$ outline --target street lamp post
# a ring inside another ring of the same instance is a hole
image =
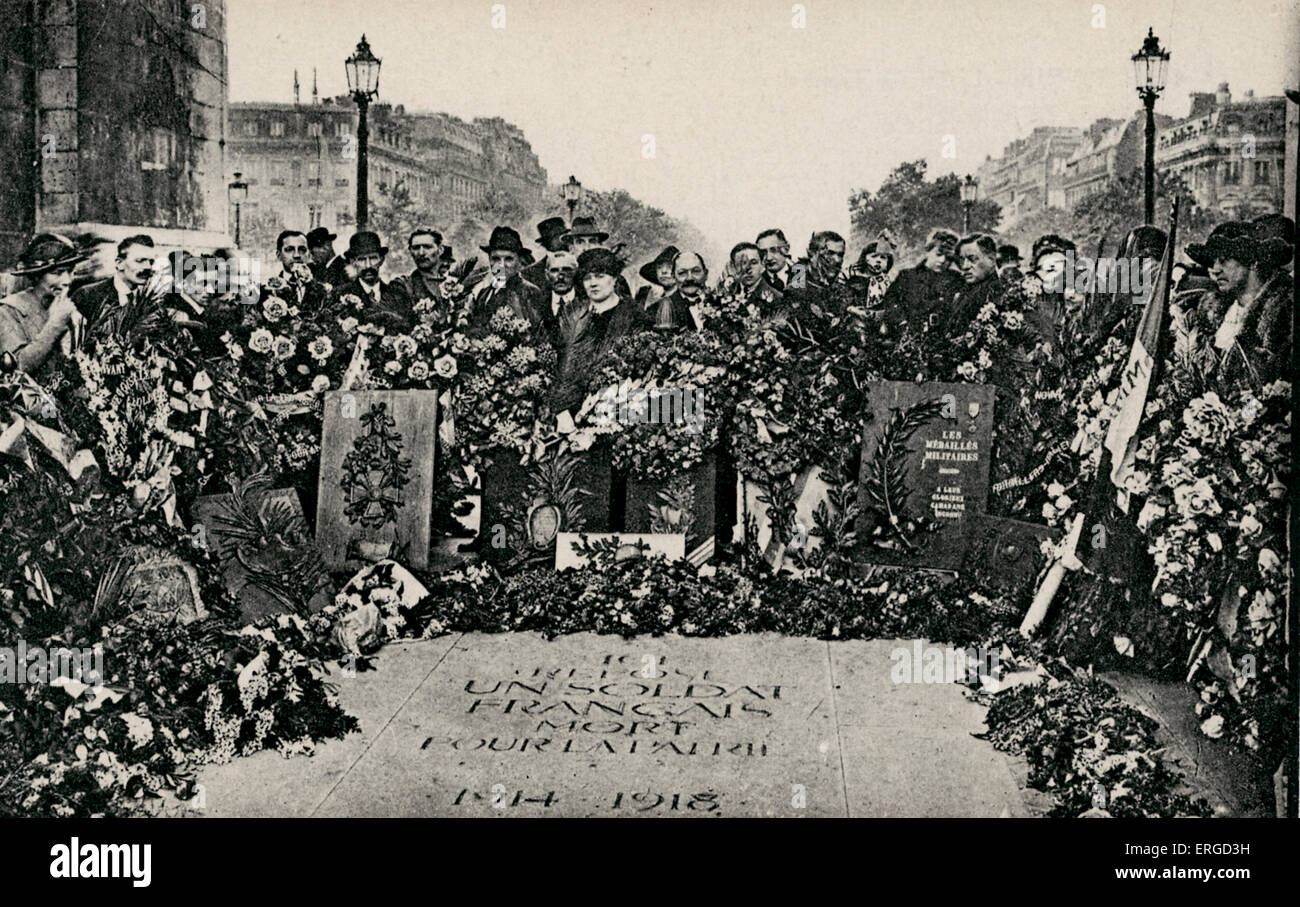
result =
[[[970,227],[970,216],[971,210],[977,198],[978,190],[978,181],[968,173],[960,185],[960,195],[963,208],[963,234],[969,233]]]
[[[1155,139],[1154,103],[1165,86],[1166,69],[1171,54],[1162,48],[1150,27],[1141,49],[1131,57],[1135,72],[1136,89],[1144,104],[1146,113],[1144,183],[1144,215],[1147,226],[1153,224],[1155,217],[1155,165],[1154,161]]]
[[[569,224],[571,228],[572,226],[575,210],[582,197],[582,184],[571,174],[567,183],[562,186],[562,195],[567,205],[569,214]]]
[[[349,90],[359,109],[359,117],[357,135],[357,168],[356,223],[357,231],[366,230],[368,218],[368,127],[367,118],[369,102],[376,96],[378,91],[381,60],[373,55],[364,33],[353,54],[345,61]]]
[[[234,179],[228,186],[229,195],[234,209],[234,245],[238,250],[241,240],[241,205],[248,197],[248,183],[241,179],[242,173],[237,171],[233,173]]]

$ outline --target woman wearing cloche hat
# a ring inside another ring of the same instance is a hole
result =
[[[10,273],[28,278],[32,285],[0,300],[0,354],[9,353],[15,357],[20,368],[31,373],[41,366],[54,348],[81,320],[68,294],[75,265],[88,256],[71,241],[56,233],[36,234]]]

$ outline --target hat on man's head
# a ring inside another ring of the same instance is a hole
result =
[[[1057,234],[1046,234],[1041,236],[1033,243],[1031,255],[1032,263],[1036,266],[1041,257],[1050,254],[1064,254],[1074,252],[1078,249],[1074,242]]]
[[[601,231],[596,228],[594,219],[590,217],[576,217],[568,234],[569,238],[580,237],[593,237],[598,242],[603,242],[608,239],[609,233]]]
[[[680,251],[675,245],[669,245],[662,250],[656,258],[642,265],[638,272],[642,279],[659,286],[663,286],[659,282],[657,270],[659,266],[665,264],[671,264]]]
[[[590,249],[583,252],[578,258],[578,279],[580,280],[587,275],[595,273],[611,275],[618,278],[627,264],[610,251],[603,249]]]
[[[1291,253],[1291,246],[1283,240],[1274,236],[1260,238],[1260,234],[1267,234],[1268,228],[1260,229],[1254,224],[1237,221],[1229,221],[1215,227],[1204,244],[1190,243],[1185,250],[1190,259],[1208,268],[1218,259],[1234,259],[1245,265],[1259,263],[1276,266],[1287,260]]]
[[[49,233],[36,234],[19,258],[17,266],[9,272],[16,276],[37,276],[51,271],[70,268],[89,257],[88,253],[80,249],[68,238],[59,234]]]
[[[439,259],[446,262],[454,262],[456,261],[453,250],[450,245],[444,245]]]
[[[529,249],[525,247],[519,254],[521,264],[526,266],[534,264],[536,260],[533,252]]]
[[[538,235],[537,242],[549,250],[556,241],[565,237],[569,232],[569,227],[561,217],[552,217],[543,220],[537,224]]]
[[[345,257],[350,260],[364,255],[375,254],[386,256],[388,252],[388,247],[382,245],[379,235],[372,231],[361,231],[352,235],[349,240],[349,247]]]
[[[1017,246],[1010,244],[998,245],[997,254],[997,263],[999,266],[1012,263],[1018,263],[1023,259]]]
[[[480,247],[482,251],[489,253],[496,251],[508,251],[513,252],[522,257],[526,250],[523,244],[519,233],[512,228],[504,226],[498,226],[493,229],[488,244]]]
[[[337,234],[331,232],[327,229],[323,227],[318,227],[313,229],[306,234],[306,240],[309,247],[314,247],[330,245],[337,239]]]

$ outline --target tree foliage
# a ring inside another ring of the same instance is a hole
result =
[[[926,235],[936,226],[960,231],[963,224],[963,207],[960,196],[961,178],[954,173],[943,175],[931,181],[927,180],[927,163],[923,160],[902,162],[887,176],[876,193],[864,189],[853,192],[848,201],[855,244],[864,244],[874,239],[882,229],[889,230],[897,239],[904,253],[916,251],[923,247]],[[1001,207],[991,200],[983,199],[973,203],[970,214],[970,232],[993,232],[1001,220]]]

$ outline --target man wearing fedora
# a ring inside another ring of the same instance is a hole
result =
[[[56,346],[78,326],[81,318],[74,303],[67,294],[75,266],[87,256],[68,239],[58,234],[38,234],[30,242],[11,273],[28,279],[29,286],[0,300],[0,354],[12,354],[21,370],[33,372],[42,366]]]
[[[1215,378],[1225,386],[1244,383],[1256,389],[1287,375],[1290,360],[1292,307],[1292,286],[1285,264],[1293,258],[1293,247],[1267,225],[1228,221],[1214,229],[1204,244],[1189,244],[1186,248],[1188,257],[1207,268],[1216,290],[1206,294],[1188,321],[1213,354],[1216,363]]]
[[[317,227],[306,233],[306,239],[311,259],[310,266],[315,280],[333,288],[341,285],[349,280],[345,259],[334,252],[333,244],[338,236],[323,227]]]
[[[525,248],[517,231],[509,227],[499,226],[494,228],[487,244],[480,247],[488,256],[490,272],[488,283],[475,294],[470,305],[469,320],[472,328],[486,329],[493,315],[502,307],[507,307],[518,317],[526,320],[537,330],[545,330],[547,303],[545,295],[539,287],[525,280],[521,274],[521,264]]]
[[[537,224],[538,236],[536,242],[547,251],[548,255],[522,269],[522,275],[525,280],[544,290],[548,289],[548,284],[550,277],[550,256],[568,249],[568,239],[569,227],[561,217],[549,217]]]
[[[410,300],[399,284],[382,281],[380,271],[389,248],[384,246],[378,234],[372,231],[360,231],[351,237],[346,255],[349,266],[356,269],[356,277],[336,289],[331,308],[338,313],[346,313],[351,305],[357,305],[347,297],[355,297],[360,301],[361,313],[358,317],[364,322],[371,322],[390,331],[404,332],[413,328],[414,320]]]
[[[675,245],[669,245],[663,249],[655,259],[642,265],[638,273],[647,283],[638,290],[635,300],[643,310],[649,307],[651,303],[674,290],[676,286],[676,280],[673,268],[673,262],[679,251]]]

